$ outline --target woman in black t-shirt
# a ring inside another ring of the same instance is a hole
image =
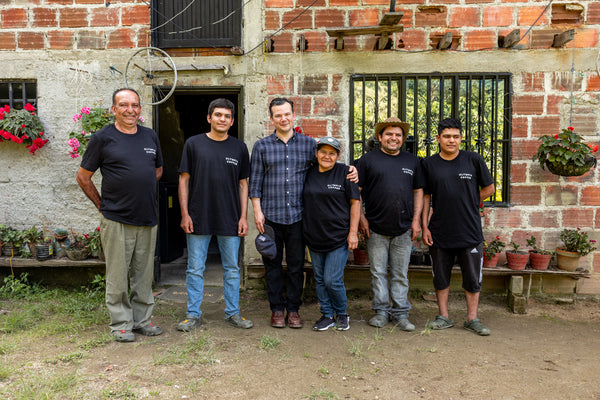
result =
[[[313,325],[313,330],[324,331],[335,325],[338,330],[349,330],[349,318],[346,311],[347,300],[343,277],[344,269],[350,249],[356,248],[358,243],[358,223],[360,216],[360,193],[357,185],[347,179],[348,166],[337,162],[340,150],[340,143],[334,137],[322,137],[317,144],[316,154],[318,165],[314,166],[308,171],[304,185],[303,196],[304,211],[303,218],[304,237],[309,249],[322,317]]]

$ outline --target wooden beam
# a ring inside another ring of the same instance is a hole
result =
[[[400,21],[404,14],[403,12],[386,12],[383,17],[379,23],[380,26],[384,25],[388,26],[391,25],[395,25]]]
[[[502,38],[501,48],[509,48],[515,45],[520,39],[520,29],[516,29],[512,31],[508,34],[508,35]]]
[[[573,40],[575,32],[574,29],[570,29],[554,36],[552,47],[556,48],[561,47],[567,43]]]
[[[438,49],[443,50],[450,48],[452,44],[452,32],[446,32],[442,38],[440,40],[437,47]]]
[[[404,28],[403,25],[394,25],[390,26],[376,26],[354,27],[347,27],[335,28],[327,29],[327,33],[330,37],[349,36],[365,35],[372,34],[379,35],[385,32],[389,34],[397,32],[402,32]]]

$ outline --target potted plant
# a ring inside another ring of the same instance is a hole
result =
[[[88,238],[89,242],[88,248],[90,252],[92,257],[96,257],[103,260],[104,258],[103,250],[101,240],[100,231],[100,227],[98,227],[88,234]]]
[[[530,264],[531,268],[538,270],[546,270],[548,267],[553,254],[552,252],[537,247],[537,238],[533,235],[527,240],[527,245],[533,249],[530,252]]]
[[[488,243],[484,241],[484,254],[483,267],[489,268],[493,268],[497,265],[500,254],[504,249],[506,245],[501,241],[499,236],[496,236],[493,240]]]
[[[23,242],[22,233],[21,231],[8,227],[5,231],[3,235],[3,246],[2,250],[4,256],[12,257],[21,254],[21,247]]]
[[[103,107],[99,101],[92,107],[85,107],[81,108],[80,113],[73,115],[73,121],[80,124],[75,130],[69,133],[69,137],[68,144],[70,148],[69,152],[70,158],[76,158],[83,155],[91,137],[93,134],[105,126],[114,122],[115,118],[108,108]]]
[[[85,234],[83,235],[79,235],[72,232],[72,237],[69,245],[66,249],[66,254],[68,258],[74,261],[78,261],[86,259],[90,255],[89,244],[89,235]]]
[[[560,238],[565,246],[556,248],[557,260],[557,264],[560,269],[571,271],[575,271],[578,266],[580,257],[584,256],[597,249],[595,246],[596,241],[588,238],[588,234],[579,228],[575,229],[564,229],[560,234]]]
[[[546,167],[554,174],[564,176],[579,176],[584,174],[591,168],[596,166],[597,160],[591,153],[596,152],[599,146],[597,145],[586,144],[581,136],[575,132],[573,127],[569,127],[560,133],[553,136],[547,135],[540,137],[541,143],[536,154],[533,158],[534,161],[538,161],[542,169]]]
[[[18,144],[25,143],[25,147],[29,149],[29,153],[34,155],[37,150],[45,146],[48,140],[43,138],[44,134],[43,127],[39,118],[35,112],[35,108],[28,102],[22,110],[12,109],[7,105],[0,107],[0,142],[7,141],[11,141]]]
[[[358,239],[359,239],[357,248],[353,249],[353,253],[354,263],[360,265],[366,265],[370,262],[368,259],[366,237],[362,233],[358,233]]]
[[[520,251],[518,250],[520,246],[513,241],[511,241],[510,244],[512,246],[513,250],[506,251],[507,262],[510,269],[517,270],[524,270],[529,260],[529,252]]]
[[[27,243],[30,252],[32,257],[36,259],[36,245],[43,243],[44,237],[44,232],[39,230],[34,226],[30,228],[22,231],[22,236],[24,243]]]

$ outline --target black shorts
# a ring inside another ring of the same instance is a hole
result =
[[[483,242],[478,245],[467,248],[445,249],[434,247],[430,247],[430,253],[432,261],[433,282],[435,290],[443,290],[448,288],[450,284],[452,268],[456,260],[461,269],[463,282],[462,288],[471,293],[479,293],[481,290],[483,255]]]

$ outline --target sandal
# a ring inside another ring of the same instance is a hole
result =
[[[454,326],[454,325],[453,321],[441,315],[437,315],[439,316],[436,316],[435,320],[430,322],[427,322],[426,327],[427,328],[434,330],[440,330],[450,328]]]

